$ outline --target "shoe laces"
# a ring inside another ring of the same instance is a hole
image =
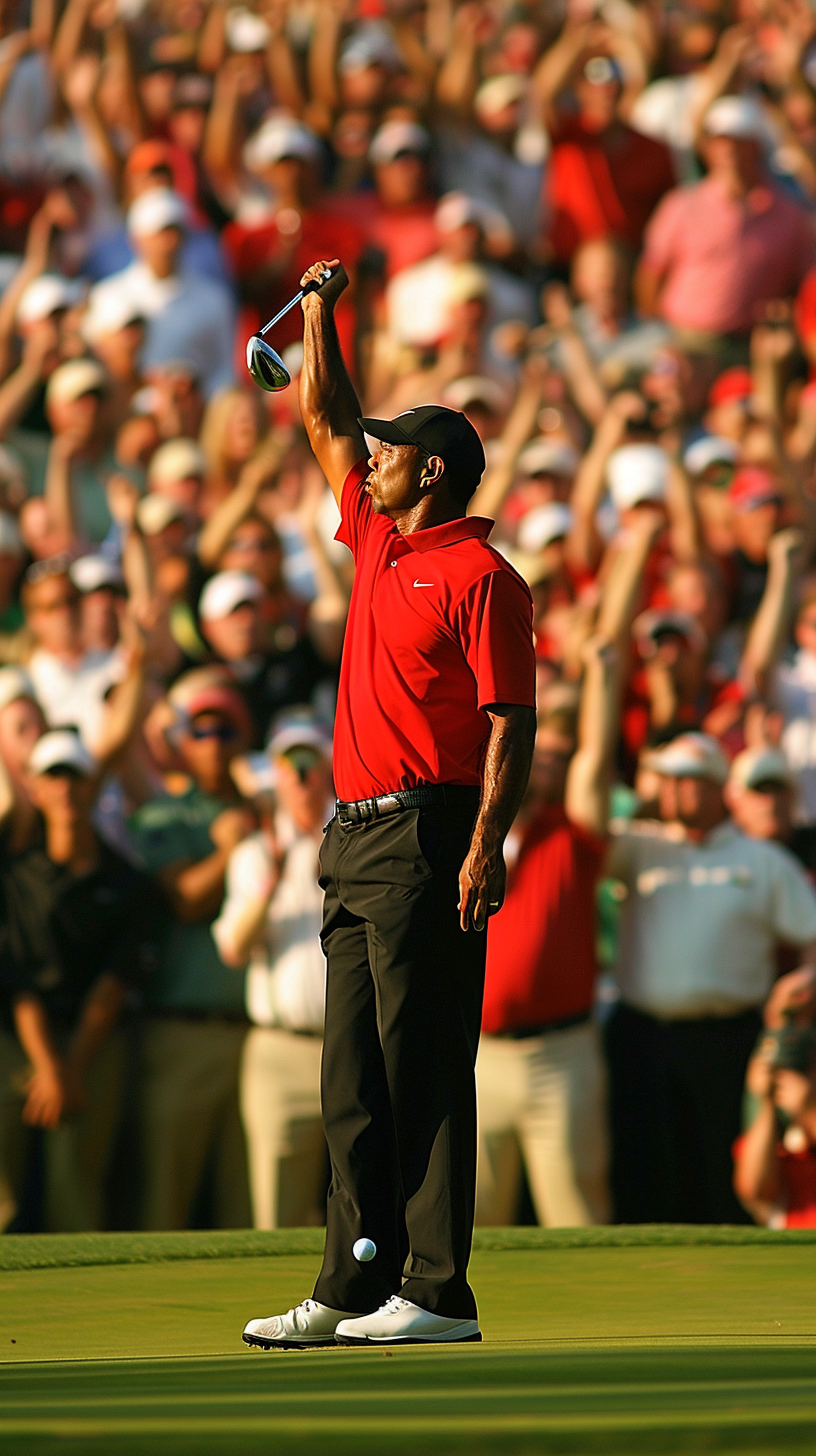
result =
[[[312,1299],[306,1299],[296,1307],[288,1311],[286,1318],[290,1320],[293,1327],[296,1332],[301,1333],[308,1328],[308,1316],[317,1310],[318,1306]]]
[[[395,1315],[405,1310],[410,1308],[410,1302],[397,1295],[390,1297],[382,1308],[381,1312]]]

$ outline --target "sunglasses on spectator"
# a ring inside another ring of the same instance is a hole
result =
[[[72,563],[72,558],[69,553],[64,552],[35,562],[29,566],[24,575],[24,580],[27,584],[35,585],[51,577],[66,575]]]
[[[192,724],[189,730],[189,734],[195,741],[216,740],[224,744],[234,742],[238,737],[238,731],[233,725],[225,723],[208,726]]]

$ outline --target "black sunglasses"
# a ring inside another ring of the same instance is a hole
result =
[[[237,730],[231,724],[224,724],[207,727],[192,725],[189,731],[192,738],[196,741],[202,741],[214,739],[224,744],[234,742],[238,736]]]

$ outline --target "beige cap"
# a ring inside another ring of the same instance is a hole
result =
[[[463,377],[454,381],[444,390],[441,401],[449,409],[464,411],[471,404],[482,404],[497,415],[503,413],[507,407],[507,401],[504,391],[495,381],[485,376],[472,375]]]
[[[382,124],[373,137],[369,151],[369,157],[372,163],[376,165],[393,161],[401,154],[408,153],[423,156],[430,150],[431,138],[427,130],[414,121],[402,119],[393,119]]]
[[[140,500],[136,509],[136,518],[138,526],[145,536],[157,535],[173,522],[184,519],[183,508],[169,497],[160,493],[150,493]]]
[[[168,188],[151,188],[136,198],[127,212],[127,230],[133,237],[144,237],[153,236],[167,228],[185,228],[188,216],[187,205],[182,197]]]
[[[191,477],[203,477],[206,472],[206,458],[201,448],[193,438],[177,437],[162,444],[154,453],[149,463],[147,477],[150,488],[155,489],[159,488],[164,484],[172,484]]]
[[[664,776],[676,778],[687,777],[705,779],[721,785],[725,785],[729,772],[728,762],[716,739],[706,734],[691,732],[679,736],[664,747],[645,755],[644,765]]]
[[[43,734],[38,740],[29,756],[28,765],[29,771],[36,775],[43,774],[57,767],[70,768],[84,777],[91,777],[96,765],[75,731],[68,729],[58,729]]]
[[[488,78],[483,82],[476,93],[474,104],[477,115],[488,117],[499,114],[508,107],[523,99],[528,89],[528,79],[519,73],[505,73]]]
[[[220,620],[229,615],[238,607],[247,603],[255,602],[264,596],[264,590],[258,579],[246,573],[235,570],[227,570],[214,575],[205,585],[199,601],[199,615],[202,621]]]
[[[533,440],[520,452],[517,463],[517,473],[521,476],[533,477],[539,474],[549,474],[565,477],[571,477],[576,473],[580,460],[579,453],[573,445],[565,441],[543,438]]]
[[[72,307],[80,298],[80,291],[76,282],[55,274],[42,274],[31,282],[25,289],[18,304],[16,316],[17,322],[23,324],[36,322],[49,317],[55,312]]]
[[[46,390],[46,405],[56,405],[71,402],[86,394],[93,392],[104,393],[107,383],[107,377],[101,365],[91,359],[74,359],[61,364],[50,377]]]
[[[740,788],[755,789],[764,783],[772,783],[787,787],[794,787],[795,778],[784,754],[780,750],[767,746],[754,749],[746,749],[736,756],[731,765],[728,782]]]

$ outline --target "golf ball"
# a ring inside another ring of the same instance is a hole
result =
[[[354,1243],[352,1252],[356,1260],[360,1262],[367,1262],[373,1259],[377,1252],[375,1243],[370,1238],[360,1238]]]

